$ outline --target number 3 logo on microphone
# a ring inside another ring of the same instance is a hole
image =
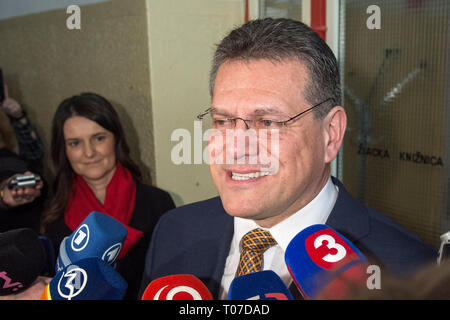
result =
[[[335,232],[331,229],[323,229],[314,233],[307,238],[305,242],[306,249],[311,260],[318,266],[329,270],[336,269],[343,264],[358,259],[358,257],[351,247]]]

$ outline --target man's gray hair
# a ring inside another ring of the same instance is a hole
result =
[[[317,33],[301,22],[283,18],[276,19],[270,18],[251,21],[231,31],[218,45],[214,55],[210,75],[210,93],[212,98],[216,76],[219,68],[225,61],[248,61],[260,59],[266,59],[274,61],[280,61],[291,58],[297,59],[306,66],[309,74],[309,82],[304,93],[306,100],[313,106],[331,97],[331,101],[314,110],[316,118],[323,119],[333,106],[341,105],[341,98],[340,79],[337,61],[333,53],[326,43],[319,37]]]

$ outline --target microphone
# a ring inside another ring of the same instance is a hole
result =
[[[56,271],[58,272],[67,266],[82,259],[93,257],[99,258],[111,265],[115,262],[120,252],[123,243],[128,233],[127,228],[121,223],[115,219],[105,214],[93,211],[85,219],[71,235],[63,239],[60,245],[59,254],[56,263]]]
[[[45,266],[41,274],[41,275],[46,276],[53,276],[55,272],[55,252],[54,247],[51,240],[48,237],[44,236],[39,236],[39,239],[45,251],[45,255],[46,257],[45,262]]]
[[[287,267],[297,287],[300,291],[305,299],[328,298],[334,299],[343,298],[348,294],[349,284],[360,286],[366,274],[365,270],[367,269],[368,261],[358,248],[343,236],[328,226],[317,224],[304,229],[295,236],[289,244],[285,253],[285,259]]]
[[[293,300],[293,296],[277,274],[269,269],[264,271],[256,272],[234,278],[230,286],[227,299],[230,300]]]
[[[127,283],[119,273],[112,267],[104,261],[98,258],[87,258],[78,261],[75,263],[65,267],[61,272],[57,273],[44,290],[41,296],[41,300],[122,300],[128,287]]]
[[[44,269],[45,265],[46,257],[45,251],[36,233],[32,229],[24,228],[7,231],[8,232],[0,233],[0,296],[18,293],[29,287],[41,273]]]
[[[146,288],[142,296],[142,300],[213,300],[211,293],[205,285],[195,276],[188,274],[179,274],[167,276],[153,280]]]

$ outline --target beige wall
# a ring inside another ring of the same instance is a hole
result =
[[[69,16],[64,9],[60,9],[13,18],[0,21],[0,42],[2,46],[0,61],[11,95],[26,107],[33,122],[37,125],[48,151],[49,146],[51,121],[58,104],[65,98],[86,91],[99,93],[111,101],[121,117],[134,158],[143,168],[146,183],[150,181],[171,193],[177,205],[205,199],[216,194],[206,165],[173,165],[170,154],[176,143],[169,140],[174,129],[185,128],[193,134],[194,116],[209,105],[208,76],[214,46],[233,26],[243,23],[244,7],[241,0],[136,0],[130,1],[114,0],[96,4],[81,6],[81,30],[67,30],[66,20]]]
[[[111,101],[119,113],[126,131],[134,159],[140,163],[146,173],[146,181],[150,180],[150,173],[155,168],[149,76],[147,24],[145,6],[145,0],[135,0],[130,2],[116,1],[84,6],[81,7],[81,30],[67,30],[66,20],[69,16],[64,8],[0,21],[0,42],[2,46],[0,53],[0,64],[10,88],[10,94],[26,107],[32,119],[37,126],[44,140],[47,151],[49,146],[51,121],[56,107],[65,98],[86,91],[96,92],[103,95]]]
[[[151,79],[153,118],[155,145],[156,180],[158,185],[171,193],[177,205],[197,201],[211,197],[217,194],[211,180],[207,164],[175,165],[171,160],[171,150],[179,142],[170,140],[172,132],[178,128],[186,128],[190,133],[193,140],[194,133],[193,129],[196,115],[206,109],[210,102],[208,89],[209,73],[214,46],[229,31],[236,25],[242,24],[244,15],[242,1],[218,0],[181,0],[159,1],[147,0],[147,6],[149,22]]]

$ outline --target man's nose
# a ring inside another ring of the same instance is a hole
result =
[[[247,130],[245,124],[243,124],[238,129],[237,125],[235,130],[231,130],[227,133],[226,140],[226,147],[227,159],[233,159],[234,163],[246,163],[255,162],[250,160],[250,158],[257,156],[258,150],[258,138],[256,132],[253,130]]]

